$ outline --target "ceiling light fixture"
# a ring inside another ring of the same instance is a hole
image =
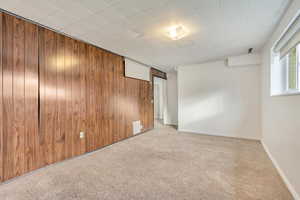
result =
[[[169,27],[166,32],[168,37],[169,37],[173,40],[177,40],[181,39],[187,35],[188,34],[188,30],[182,25],[176,25]]]

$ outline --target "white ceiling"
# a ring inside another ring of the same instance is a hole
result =
[[[0,8],[4,9],[47,26],[111,51],[128,57],[149,65],[156,66],[166,70],[175,66],[203,62],[209,60],[219,59],[231,55],[246,53],[248,48],[252,47],[257,50],[261,48],[273,30],[290,1],[286,0],[43,0],[0,0]],[[190,30],[190,34],[184,39],[175,42],[165,36],[163,29],[175,23],[181,23]]]

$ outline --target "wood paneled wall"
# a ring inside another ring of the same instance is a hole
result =
[[[4,181],[3,180],[3,107],[2,103],[3,97],[3,89],[2,85],[3,81],[2,70],[2,31],[2,13],[0,12],[0,32],[0,182]]]
[[[123,57],[119,56],[85,43],[78,41],[15,17],[4,13],[0,13],[0,92],[0,182],[12,178],[41,167],[95,150],[132,136],[132,121],[141,120],[144,132],[153,128],[152,83],[145,81],[125,78]],[[85,137],[80,139],[80,132],[85,132]]]
[[[37,168],[36,162],[38,127],[38,40],[38,27],[34,25],[9,15],[3,14],[1,22],[2,22],[2,76],[3,96],[2,116],[3,122],[2,127],[3,137],[2,146],[3,150],[2,157],[2,174],[3,180],[6,180]]]

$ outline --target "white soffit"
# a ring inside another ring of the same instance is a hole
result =
[[[174,66],[196,63],[243,53],[249,48],[260,49],[274,29],[290,0],[49,0],[45,1],[37,0],[0,0],[0,8],[11,12],[55,29],[77,38],[130,58],[137,60],[151,66],[159,66],[166,70]],[[163,30],[167,27],[179,23],[183,25],[189,30],[189,35],[179,41],[173,41],[166,37]]]

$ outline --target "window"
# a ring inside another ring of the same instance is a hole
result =
[[[293,48],[284,56],[280,59],[280,64],[282,69],[286,68],[286,72],[287,78],[286,77],[287,82],[286,87],[287,85],[286,91],[289,92],[295,92],[299,91],[300,87],[299,86],[300,80],[299,82],[300,65],[299,60],[300,62],[300,45],[297,45],[297,46]]]
[[[291,24],[286,31],[273,47],[272,52],[271,80],[271,95],[279,95],[300,94],[300,16],[297,16]]]

